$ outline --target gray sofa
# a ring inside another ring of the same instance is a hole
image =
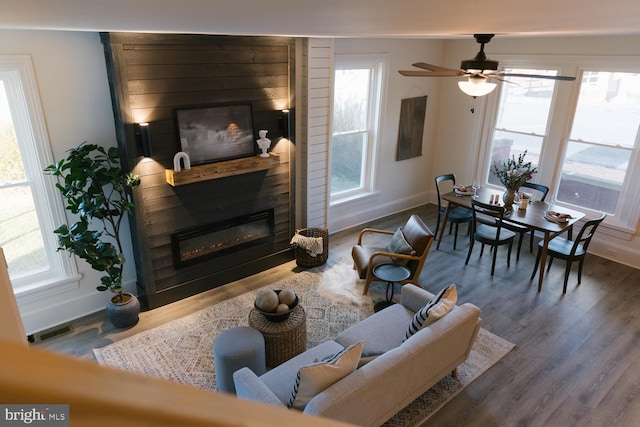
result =
[[[409,284],[402,287],[400,302],[373,315],[344,331],[333,340],[329,340],[295,357],[258,377],[247,367],[234,372],[234,381],[238,397],[285,407],[290,397],[299,369],[322,359],[360,341],[364,342],[363,356],[374,354],[380,355],[313,397],[304,409],[304,413],[326,417],[364,426],[379,426],[452,371],[468,357],[481,324],[480,309],[469,303],[456,306],[447,315],[419,331],[403,342],[406,332],[415,313],[434,296],[430,293],[414,285]]]

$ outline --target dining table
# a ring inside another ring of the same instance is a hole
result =
[[[570,240],[572,236],[573,225],[585,216],[584,213],[551,203],[538,200],[529,199],[526,209],[519,209],[518,204],[513,204],[513,208],[504,215],[503,219],[538,231],[543,234],[543,239],[538,281],[538,292],[541,291],[543,281],[549,241],[555,237],[566,232]],[[502,199],[503,191],[492,189],[485,186],[472,191],[462,191],[455,190],[441,195],[442,200],[448,201],[440,229],[435,231],[438,236],[436,249],[439,249],[446,227],[449,212],[455,207],[459,206],[471,209],[472,198],[484,203],[489,203],[497,198],[499,205],[504,205]],[[568,221],[564,222],[547,219],[546,215],[548,211],[569,215]]]

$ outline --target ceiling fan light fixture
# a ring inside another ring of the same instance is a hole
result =
[[[459,88],[466,94],[473,97],[483,96],[489,94],[496,88],[497,84],[488,82],[486,78],[481,77],[477,76],[469,76],[468,80],[458,82]]]

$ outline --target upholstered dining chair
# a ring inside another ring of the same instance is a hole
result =
[[[578,271],[578,286],[581,282],[581,275],[585,257],[591,240],[601,222],[606,218],[607,214],[603,214],[599,218],[586,221],[574,241],[557,236],[549,241],[547,251],[547,255],[549,259],[547,267],[548,272],[555,257],[566,261],[563,289],[563,294],[566,293],[568,280],[573,262],[579,262]],[[533,281],[540,263],[543,242],[541,240],[538,244],[538,248],[536,260],[531,278]]]
[[[491,276],[494,275],[496,259],[499,246],[508,245],[507,266],[510,266],[510,259],[513,241],[515,233],[503,227],[503,219],[505,212],[504,206],[486,204],[472,198],[472,218],[470,239],[470,243],[465,263],[467,266],[476,240],[482,244],[480,254],[482,256],[485,244],[492,246],[493,252]]]
[[[462,223],[471,223],[471,211],[467,208],[458,206],[452,209],[449,213],[448,220],[450,225],[449,230],[450,235],[452,232],[452,228],[455,224],[455,229],[453,249],[456,249],[459,224]],[[444,181],[451,181],[452,186],[456,184],[456,179],[455,174],[443,174],[435,177],[435,181],[438,201],[438,214],[435,232],[438,233],[441,219],[444,218],[446,208],[443,204],[441,198],[441,186]]]
[[[352,249],[352,255],[354,263],[354,267],[357,271],[360,278],[365,280],[363,295],[367,295],[371,281],[385,281],[376,277],[373,272],[374,267],[381,264],[404,262],[412,274],[405,280],[397,283],[405,284],[410,282],[416,285],[435,236],[418,215],[412,215],[403,227],[395,231],[366,228],[360,231],[357,243]],[[390,252],[388,248],[390,243],[399,233],[409,247],[408,253]],[[379,243],[381,239],[374,240],[373,236],[383,237],[383,243]],[[369,241],[369,245],[365,244],[365,240]]]
[[[525,234],[530,233],[529,245],[530,247],[530,252],[533,252],[533,243],[535,232],[535,230],[531,228],[505,220],[503,224],[505,228],[519,234],[518,246],[517,247],[516,260],[519,260],[520,253],[523,239]],[[535,200],[544,201],[549,191],[549,187],[541,184],[526,182],[522,186],[523,187],[535,190],[537,194],[534,195],[533,199]]]

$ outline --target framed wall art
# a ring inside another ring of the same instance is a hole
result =
[[[181,109],[175,110],[176,120],[180,141],[180,150],[188,154],[192,165],[204,164],[256,155],[256,146],[252,120],[252,108],[250,103],[235,104],[212,105]]]

